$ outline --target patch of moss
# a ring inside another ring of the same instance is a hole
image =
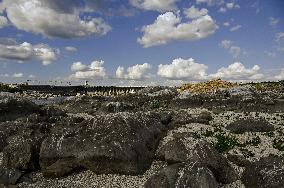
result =
[[[161,104],[159,100],[154,100],[152,103],[152,108],[155,109],[162,107],[161,106]]]
[[[256,146],[260,144],[261,142],[261,140],[259,136],[255,137],[245,143],[248,145]]]
[[[270,137],[270,138],[275,136],[275,133],[272,131],[270,131],[264,134],[269,137]]]
[[[216,147],[217,151],[221,153],[224,152],[228,151],[232,149],[236,146],[238,145],[238,141],[235,137],[231,136],[228,136],[223,133],[220,133],[215,136],[217,139],[217,143],[215,145],[215,149]]]
[[[278,139],[280,140],[274,139],[273,142],[273,148],[278,149],[280,151],[284,151],[284,139]]]

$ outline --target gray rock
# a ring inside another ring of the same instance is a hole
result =
[[[133,110],[135,108],[131,105],[126,103],[120,102],[107,102],[101,105],[103,106],[99,109],[102,112],[109,113],[113,113],[129,111]]]
[[[148,168],[153,160],[155,151],[159,141],[166,130],[166,126],[161,123],[161,119],[154,114],[150,113],[117,113],[115,114],[109,114],[95,117],[94,119],[72,126],[63,126],[61,130],[53,131],[52,135],[43,141],[40,153],[40,165],[43,170],[48,169],[50,174],[51,166],[55,164],[59,169],[66,165],[66,161],[72,164],[70,168],[80,166],[98,173],[141,174]],[[57,172],[56,172],[53,174],[62,174]]]
[[[212,172],[205,166],[200,163],[196,162],[192,162],[190,163],[179,163],[166,167],[148,179],[144,186],[146,188],[170,188],[174,187],[181,188],[218,188],[217,183]]]
[[[265,120],[261,119],[244,119],[246,120],[241,119],[243,120],[238,120],[228,125],[227,125],[226,129],[227,129],[232,132],[237,134],[241,134],[245,132],[265,132],[274,131],[274,126],[270,124],[270,123]]]
[[[2,166],[0,168],[0,184],[9,185],[14,185],[16,184],[23,174],[22,172],[16,169],[11,168],[7,168]]]
[[[275,156],[267,156],[269,157],[261,158],[260,160],[253,163],[246,168],[242,176],[242,180],[246,187],[255,188],[283,188],[284,186],[284,159],[283,157]]]
[[[237,154],[227,154],[227,159],[233,163],[239,166],[244,167],[249,165],[250,163],[250,161],[246,159],[243,155]]]
[[[190,162],[197,161],[208,167],[214,174],[218,182],[223,183],[230,183],[235,181],[239,178],[236,172],[225,157],[219,153],[213,146],[204,140],[198,138],[192,133],[188,133],[173,133],[173,139],[165,142],[161,142],[161,143],[156,153],[157,158],[164,160],[170,163],[174,163],[190,161]]]
[[[32,132],[28,132],[28,133],[20,135],[9,137],[8,141],[9,145],[4,148],[3,153],[3,165],[7,167],[14,168],[22,170],[35,170],[39,168],[39,152],[41,144],[43,140],[43,135],[39,134],[35,136],[30,133]]]

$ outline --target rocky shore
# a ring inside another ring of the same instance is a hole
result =
[[[68,97],[61,100],[54,100],[50,96],[51,103],[35,103],[36,96],[24,96],[20,94],[0,93],[0,149],[1,155],[0,184],[8,187],[132,187],[161,188],[167,187],[212,188],[218,187],[253,188],[282,188],[284,184],[284,97],[283,90],[265,91],[259,91],[243,86],[238,86],[207,93],[193,93],[185,90],[179,91],[174,88],[160,87],[147,88],[140,90],[136,93],[119,96],[78,96]]]

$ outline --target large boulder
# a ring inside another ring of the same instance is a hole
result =
[[[38,134],[34,135],[32,131],[28,131],[28,132],[21,135],[16,135],[8,138],[8,145],[4,148],[3,153],[3,165],[7,167],[23,170],[35,170],[39,168],[39,152],[41,144],[42,140],[43,142],[44,135]]]
[[[170,188],[174,187],[181,188],[218,188],[217,183],[212,172],[205,166],[200,163],[196,162],[193,162],[189,163],[180,163],[174,164],[164,168],[157,173],[150,177],[147,181],[144,186],[146,188]]]
[[[0,97],[0,122],[3,121],[15,120],[16,119],[20,117],[23,117],[33,113],[36,113],[40,111],[40,107],[33,103],[27,100],[19,98],[13,97]]]
[[[176,130],[170,131],[167,137],[164,138],[161,142],[156,153],[158,159],[166,161],[170,163],[176,163],[190,161],[190,162],[197,161],[206,166],[213,172],[218,182],[225,183],[230,183],[235,181],[239,178],[236,172],[225,157],[219,153],[211,144],[204,140],[197,137],[194,133],[186,132],[182,132],[182,128]]]
[[[265,120],[261,119],[240,119],[242,120],[237,120],[232,123],[231,123],[225,128],[232,132],[237,134],[241,134],[247,132],[265,132],[274,131],[274,126]]]
[[[2,183],[2,185],[15,185],[19,180],[22,177],[23,173],[21,171],[13,168],[8,168],[1,166],[0,169],[0,187]]]
[[[259,160],[253,163],[246,168],[242,176],[242,180],[246,187],[255,188],[283,188],[284,186],[284,159],[283,157],[275,156],[267,156],[269,157],[262,158]]]
[[[54,129],[50,137],[46,138],[42,144],[40,152],[40,164],[44,175],[52,177],[59,175],[65,174],[76,168],[81,167],[92,170],[97,173],[142,174],[150,165],[153,159],[155,151],[160,140],[166,130],[166,126],[161,123],[161,119],[154,113],[149,112],[145,113],[140,113],[120,113],[95,116],[92,120],[87,120],[79,124]],[[68,166],[68,170],[64,169],[65,173],[57,172],[62,168]],[[53,168],[54,173],[51,172]]]

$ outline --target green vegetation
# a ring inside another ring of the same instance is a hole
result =
[[[255,137],[245,143],[248,145],[256,146],[260,144],[261,142],[261,140],[259,136]]]
[[[0,84],[0,92],[9,92],[13,93],[19,91],[18,89],[9,87],[8,85]]]
[[[270,136],[270,138],[275,136],[275,133],[272,131],[268,131],[270,132],[265,133],[269,138]]]
[[[232,149],[236,146],[238,145],[238,141],[235,137],[231,136],[228,136],[223,133],[220,133],[216,135],[217,140],[217,144],[216,142],[215,147],[220,153],[225,152]]]
[[[161,106],[161,104],[159,100],[154,100],[152,103],[152,108],[155,109],[162,107]]]
[[[273,148],[278,149],[280,151],[284,151],[284,139],[279,139],[281,140],[274,139],[273,142]]]

